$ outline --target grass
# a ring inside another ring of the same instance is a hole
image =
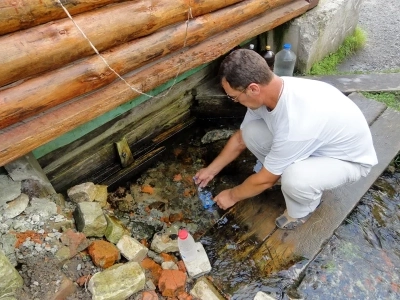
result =
[[[400,91],[395,91],[397,92],[361,92],[366,98],[373,99],[377,101],[381,102],[385,104],[389,107],[395,110],[400,111]]]
[[[310,70],[307,75],[330,75],[338,73],[337,66],[348,56],[353,54],[364,46],[366,41],[366,34],[361,28],[357,27],[356,28],[353,35],[349,36],[345,39],[343,43],[335,53],[331,53],[322,60],[314,64]]]

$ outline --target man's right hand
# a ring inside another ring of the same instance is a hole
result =
[[[194,177],[195,183],[200,187],[202,188],[206,186],[215,176],[209,169],[210,168],[203,168],[199,170]]]

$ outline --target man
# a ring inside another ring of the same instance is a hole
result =
[[[252,197],[273,186],[281,177],[281,187],[287,208],[284,214],[277,218],[275,222],[278,227],[284,229],[293,229],[307,220],[320,203],[323,191],[354,182],[367,175],[377,162],[376,156],[369,127],[361,111],[352,101],[331,85],[319,81],[290,77],[279,77],[272,73],[264,59],[253,50],[239,49],[229,54],[222,62],[219,73],[222,86],[229,98],[247,107],[247,112],[239,130],[228,140],[225,147],[209,166],[198,171],[195,177],[197,184],[204,187],[227,165],[235,159],[247,147],[263,164],[263,168],[257,173],[250,176],[241,184],[231,189],[225,190],[213,198],[220,208],[227,209],[239,201]]]

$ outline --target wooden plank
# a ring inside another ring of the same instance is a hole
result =
[[[57,191],[64,191],[66,187],[83,182],[92,172],[97,173],[101,173],[104,168],[114,164],[118,161],[116,155],[115,148],[111,139],[109,143],[100,148],[95,152],[91,154],[82,153],[80,157],[70,161],[68,164],[64,164],[49,172],[47,168],[44,169],[49,179]],[[178,102],[167,110],[162,110],[150,118],[138,123],[133,131],[126,134],[126,137],[136,159],[141,152],[137,151],[135,142],[141,138],[146,138],[149,144],[151,143],[146,136],[153,137],[175,125],[188,119],[189,115],[188,111],[189,105],[187,100],[183,100],[188,104],[180,109],[177,107],[183,102]]]
[[[128,88],[124,82],[118,81],[97,92],[92,93],[63,106],[18,125],[9,130],[4,131],[0,133],[0,166],[71,130],[138,96],[139,93]],[[231,29],[190,48],[182,54],[176,53],[147,68],[138,71],[125,77],[127,82],[145,92],[176,76],[177,71],[182,72],[211,61],[225,53],[241,42],[277,26],[305,12],[308,6],[306,1],[296,1],[288,5],[261,14],[245,23]]]
[[[102,51],[141,37],[149,35],[166,26],[186,21],[191,13],[192,18],[224,7],[234,3],[240,2],[240,0],[210,0],[194,1],[188,6],[187,0],[142,0],[140,1],[130,1],[100,8],[91,11],[76,15],[73,22],[68,18],[48,23],[0,37],[0,63],[2,67],[0,74],[0,86],[8,84],[49,70],[53,70],[79,59],[95,54],[91,46],[74,24],[78,25],[98,51]]]
[[[398,154],[400,147],[400,113],[392,110],[388,108],[371,126],[371,130],[379,162],[378,165],[374,166],[370,174],[366,177],[349,186],[344,186],[326,193],[325,192],[323,197],[324,201],[311,217],[305,224],[293,231],[277,230],[257,251],[252,257],[258,265],[266,274],[276,271],[301,257],[312,260],[319,251],[324,243],[330,238],[334,231],[343,221],[374,182],[386,168],[393,158]],[[270,258],[267,260],[263,259],[266,255]]]
[[[77,97],[103,87],[117,79],[117,75],[109,69],[100,56],[94,55],[75,63],[24,81],[19,84],[0,91],[0,104],[2,108],[0,112],[0,129],[4,128]],[[102,55],[112,69],[120,75],[123,75],[182,48],[182,45],[191,46],[199,43],[216,34],[228,29],[233,25],[244,22],[255,15],[272,7],[284,4],[291,0],[271,0],[267,1],[257,0],[250,3],[245,2],[192,19],[189,24],[180,22],[158,31],[150,35],[124,44],[105,51]],[[53,54],[46,52],[48,60]],[[221,26],[214,26],[217,22]],[[53,57],[50,61],[56,61]],[[229,21],[223,23],[225,19]],[[68,56],[72,55],[69,51]]]

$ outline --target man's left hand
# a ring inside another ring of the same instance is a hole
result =
[[[238,201],[233,198],[232,189],[227,189],[229,190],[224,190],[214,197],[214,201],[221,209],[225,210],[229,208],[235,204]]]

